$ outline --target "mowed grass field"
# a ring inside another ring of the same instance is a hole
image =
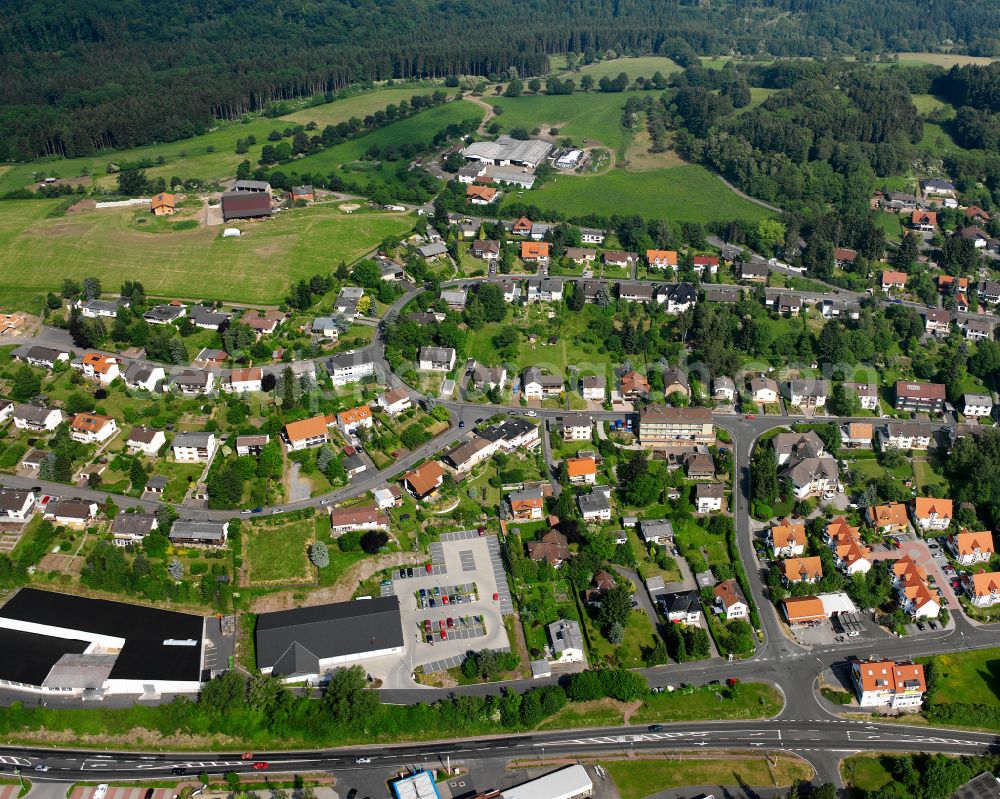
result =
[[[291,174],[327,174],[337,170],[343,165],[358,161],[373,145],[382,148],[393,146],[397,147],[407,143],[430,143],[436,133],[449,125],[469,119],[481,120],[486,111],[482,107],[464,100],[457,100],[422,112],[374,131],[369,134],[297,160],[280,168]],[[363,183],[389,181],[403,161],[386,162],[382,169],[349,172],[350,179]]]
[[[250,566],[250,583],[255,584],[288,580],[303,580],[309,576],[309,565],[307,553],[308,544],[314,539],[315,524],[313,519],[303,519],[279,526],[268,526],[262,525],[251,527],[247,552]]]
[[[671,59],[663,56],[642,56],[633,58],[620,58],[607,61],[598,62],[582,67],[579,72],[569,73],[569,77],[573,78],[579,86],[579,77],[590,75],[597,82],[603,77],[615,78],[623,72],[633,81],[638,77],[650,78],[658,71],[665,76],[683,69]]]
[[[314,120],[320,127],[356,116],[362,118],[373,111],[417,94],[427,94],[439,89],[455,93],[433,84],[409,84],[401,87],[377,89],[322,105],[303,109],[287,116],[272,119],[254,118],[245,124],[239,121],[218,123],[216,128],[205,134],[174,142],[155,144],[123,151],[107,150],[90,157],[67,159],[44,159],[13,165],[0,174],[0,193],[31,185],[33,171],[40,171],[63,178],[76,178],[88,172],[99,185],[113,186],[117,182],[115,176],[107,172],[108,164],[163,158],[165,164],[152,166],[146,170],[148,177],[163,177],[168,180],[172,175],[209,181],[231,177],[242,160],[249,159],[255,165],[269,133],[276,129],[281,131],[291,123],[305,124]],[[236,140],[254,135],[258,143],[245,154],[235,154]]]
[[[495,107],[500,106],[504,112],[494,118],[505,133],[516,127],[525,128],[529,133],[537,128],[547,133],[551,128],[558,128],[560,137],[571,137],[576,144],[586,145],[601,144],[616,150],[624,139],[620,125],[622,110],[628,97],[626,93],[577,92],[571,95],[525,95],[515,98],[497,97],[483,98]]]
[[[982,704],[1000,708],[1000,649],[994,648],[933,656],[929,658],[917,658],[918,662],[925,663],[932,662],[936,678],[934,701],[940,703]]]
[[[686,754],[679,757],[667,757],[661,760],[606,761],[602,764],[614,781],[622,799],[641,799],[667,789],[692,785],[743,785],[757,787],[785,787],[797,781],[810,779],[814,773],[812,767],[802,759],[789,755],[776,755],[774,766],[769,766],[764,756],[720,756],[712,758],[699,758]]]
[[[671,220],[704,222],[738,218],[757,220],[773,215],[768,210],[737,195],[704,167],[692,164],[634,173],[618,169],[595,177],[558,176],[538,190],[525,192],[523,197],[512,199],[536,205],[543,209],[557,209],[568,215],[605,214],[612,212],[619,214],[640,214],[648,218],[664,217]]]
[[[46,215],[58,201],[3,201],[0,212],[0,300],[10,307],[30,307],[32,298],[51,290],[58,292],[64,278],[99,277],[106,290],[115,290],[125,278],[141,280],[150,295],[184,298],[214,298],[247,303],[280,303],[293,281],[335,269],[341,260],[352,261],[374,248],[385,236],[401,234],[411,227],[413,219],[405,215],[365,213],[346,215],[330,204],[282,212],[270,220],[236,223],[245,232],[240,238],[221,238],[222,226],[175,232],[143,233],[131,227],[136,211],[128,209],[92,210],[49,219]]]
[[[956,65],[978,64],[985,65],[997,60],[997,58],[973,56],[969,55],[921,52],[905,52],[898,54],[899,62],[906,62],[941,66],[947,68]]]

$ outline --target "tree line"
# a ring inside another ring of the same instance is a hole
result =
[[[41,155],[73,156],[184,138],[209,130],[217,118],[234,119],[298,97],[334,98],[340,90],[365,81],[499,74],[513,67],[519,75],[545,75],[550,55],[576,53],[588,58],[607,55],[658,53],[689,63],[693,54],[758,53],[817,56],[863,51],[926,50],[946,41],[980,54],[999,52],[1000,9],[990,0],[970,0],[962,4],[936,4],[916,14],[904,0],[887,0],[874,6],[864,0],[844,0],[835,4],[813,0],[753,1],[723,0],[710,6],[642,0],[625,6],[610,0],[580,6],[549,0],[508,0],[502,4],[475,2],[444,8],[430,0],[369,4],[314,4],[265,0],[237,7],[214,0],[193,6],[174,0],[149,5],[133,0],[61,1],[22,9],[0,33],[0,157],[25,159]]]

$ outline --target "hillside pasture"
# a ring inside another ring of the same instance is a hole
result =
[[[606,61],[596,62],[581,68],[579,72],[568,73],[568,77],[573,78],[579,86],[579,77],[590,75],[597,83],[603,76],[613,79],[623,72],[633,81],[638,77],[650,78],[658,71],[665,76],[683,69],[675,62],[666,56],[642,56],[631,58],[619,58]]]
[[[74,178],[85,174],[93,176],[95,184],[107,187],[116,186],[116,176],[108,172],[108,164],[134,163],[147,159],[154,161],[163,158],[163,163],[147,168],[146,173],[150,178],[163,177],[169,181],[171,176],[213,182],[234,176],[238,164],[246,158],[255,166],[272,130],[282,131],[291,123],[307,124],[313,120],[320,127],[356,116],[362,118],[376,110],[416,94],[426,94],[443,88],[437,85],[423,84],[408,84],[400,87],[376,89],[329,103],[303,109],[287,116],[274,118],[252,117],[245,123],[241,121],[219,122],[207,133],[172,142],[153,144],[126,150],[104,150],[92,156],[69,159],[48,158],[12,165],[0,174],[0,193],[31,185],[34,172],[44,172],[47,177]],[[235,154],[236,141],[251,135],[256,138],[257,143],[249,148],[247,154]]]
[[[542,209],[558,209],[567,215],[606,214],[612,212],[620,214],[640,214],[647,218],[666,218],[671,220],[704,222],[738,218],[757,220],[772,215],[768,210],[737,195],[704,167],[692,164],[637,173],[616,169],[606,174],[590,177],[566,175],[556,177],[539,189],[526,192],[517,201],[536,205]]]
[[[504,133],[519,127],[531,132],[537,130],[547,135],[550,129],[557,128],[559,137],[569,137],[578,145],[602,144],[616,151],[623,140],[623,134],[620,126],[621,114],[628,96],[624,93],[577,92],[571,95],[523,95],[517,98],[497,97],[484,99],[495,107],[500,106],[503,112],[494,118]]]
[[[413,222],[405,215],[374,213],[343,214],[330,204],[280,212],[274,219],[234,224],[245,232],[239,238],[221,238],[222,227],[202,227],[192,230],[151,233],[140,232],[133,227],[138,211],[127,209],[91,210],[54,218],[46,215],[58,201],[4,201],[0,223],[0,300],[11,307],[30,307],[34,297],[59,289],[64,278],[99,277],[107,290],[114,290],[126,279],[140,279],[150,295],[185,298],[210,297],[245,303],[277,303],[283,299],[292,281],[333,270],[340,260],[353,261],[375,247],[385,236],[402,234]]]
[[[921,52],[904,52],[898,54],[899,61],[922,65],[933,65],[948,68],[957,65],[961,66],[970,64],[985,65],[997,60],[997,58],[956,54]]]
[[[401,146],[407,143],[430,143],[436,134],[449,125],[459,123],[467,119],[481,120],[485,112],[483,108],[471,102],[460,100],[444,104],[391,124],[360,137],[304,157],[279,168],[291,174],[329,174],[348,164],[358,167],[345,172],[344,177],[365,184],[371,183],[392,182],[396,171],[403,161],[387,162],[381,165],[360,159],[373,147],[384,148]]]

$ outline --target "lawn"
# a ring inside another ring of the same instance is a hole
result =
[[[647,615],[640,609],[632,611],[629,615],[624,638],[618,646],[609,642],[599,631],[593,620],[587,615],[586,622],[589,638],[592,644],[590,652],[591,668],[606,660],[615,662],[614,654],[616,649],[623,647],[628,653],[621,661],[617,661],[617,665],[629,668],[641,667],[644,663],[643,651],[651,649],[655,643],[655,635]]]
[[[240,223],[244,236],[222,239],[219,226],[178,232],[148,234],[131,228],[134,212],[126,209],[93,210],[51,219],[45,216],[59,201],[5,201],[0,219],[0,300],[14,307],[31,307],[36,297],[50,290],[58,291],[64,278],[98,277],[106,288],[114,291],[125,279],[140,279],[149,295],[195,299],[209,297],[241,302],[280,303],[292,282],[328,271],[340,260],[352,261],[373,249],[385,236],[403,234],[413,222],[409,217],[392,214],[344,214],[328,204],[287,211],[270,220]]]
[[[900,62],[909,62],[913,64],[923,65],[928,64],[949,68],[955,65],[977,64],[984,65],[997,60],[996,58],[956,54],[933,53],[927,52],[902,52],[897,54]]]
[[[169,479],[162,496],[162,501],[168,503],[181,503],[192,481],[198,479],[204,468],[204,464],[177,463],[160,459],[156,463],[153,475],[166,475]]]
[[[660,71],[663,75],[667,76],[682,69],[678,64],[671,59],[663,56],[642,56],[634,58],[620,58],[607,61],[596,62],[583,67],[578,73],[574,73],[570,76],[579,84],[579,78],[585,75],[590,75],[597,82],[603,77],[615,78],[623,71],[632,82],[638,77],[651,78],[656,71]]]
[[[116,177],[108,171],[108,164],[163,158],[163,163],[146,169],[147,176],[169,178],[175,174],[183,178],[212,182],[234,175],[238,164],[246,158],[255,164],[271,130],[282,131],[290,123],[304,124],[314,120],[321,128],[326,124],[339,122],[354,116],[360,117],[415,94],[425,94],[440,90],[441,86],[410,84],[404,87],[378,89],[296,112],[286,117],[250,119],[248,123],[219,121],[210,132],[187,139],[126,150],[105,150],[95,156],[67,159],[48,158],[14,165],[0,174],[0,193],[25,186],[32,182],[32,172],[42,171],[51,176],[73,178],[86,174],[93,175],[98,184],[116,186]],[[235,154],[236,141],[251,135],[256,138],[257,144],[250,147],[246,154]]]
[[[312,517],[277,525],[258,524],[244,527],[244,533],[249,538],[247,551],[249,580],[250,584],[262,584],[286,581],[301,581],[311,577],[307,551],[308,543],[315,539],[316,521]]]
[[[327,125],[335,125],[352,117],[362,118],[367,115],[383,109],[390,104],[397,104],[403,100],[409,101],[414,95],[421,95],[443,90],[451,96],[456,93],[457,89],[431,84],[408,84],[403,86],[385,87],[297,111],[280,118],[287,121],[303,124],[314,122],[321,128]]]
[[[775,765],[770,765],[763,755],[739,757],[727,755],[716,758],[693,759],[667,756],[664,760],[606,761],[602,764],[615,782],[622,799],[640,799],[667,789],[692,785],[734,785],[760,787],[784,787],[800,780],[810,780],[814,769],[805,761],[792,755],[777,755]]]
[[[939,655],[928,658],[917,658],[920,663],[932,663],[936,677],[936,685],[933,698],[936,703],[980,704],[1000,708],[1000,649],[973,650]]]
[[[623,134],[620,126],[621,114],[628,96],[623,93],[580,93],[569,95],[525,95],[515,98],[499,97],[486,99],[490,104],[501,107],[503,112],[494,118],[504,132],[516,127],[525,128],[529,133],[536,129],[547,131],[552,128],[558,128],[560,137],[569,137],[577,144],[585,145],[602,144],[616,150],[623,141]]]
[[[849,756],[841,762],[841,774],[846,784],[851,788],[863,791],[876,791],[892,782],[893,778],[884,766],[880,755],[861,754]]]
[[[297,160],[292,164],[280,168],[292,175],[308,173],[315,174],[326,174],[359,160],[372,147],[397,147],[407,143],[430,143],[434,136],[442,129],[467,119],[481,120],[484,110],[479,106],[467,101],[461,100],[441,105],[378,129],[368,134]],[[395,179],[396,170],[407,162],[401,160],[370,168],[348,171],[343,174],[351,180],[363,183],[380,182],[389,182]],[[368,167],[371,161],[360,166]]]
[[[770,684],[754,682],[744,682],[732,689],[709,685],[687,690],[661,693],[649,696],[638,711],[632,717],[632,723],[641,724],[708,719],[718,720],[733,719],[769,718],[779,713],[784,703],[780,692]]]
[[[617,169],[603,175],[588,177],[566,175],[558,176],[540,188],[527,192],[518,200],[533,204],[543,209],[557,209],[566,215],[606,214],[611,207],[619,214],[640,214],[647,218],[665,217],[671,220],[702,222],[740,218],[754,221],[772,215],[769,211],[735,194],[703,166],[689,164],[681,166],[633,173]]]

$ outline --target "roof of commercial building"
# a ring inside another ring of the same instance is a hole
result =
[[[8,629],[0,628],[0,651],[17,653],[17,657],[0,657],[0,680],[37,686],[41,686],[52,668],[64,655],[83,653],[89,645],[88,641],[54,637]]]
[[[822,600],[815,596],[806,596],[802,597],[790,597],[783,600],[784,609],[786,617],[790,623],[819,620],[827,617]]]
[[[468,145],[462,152],[465,157],[486,160],[504,160],[514,162],[532,163],[536,164],[542,161],[551,150],[552,145],[545,141],[534,139],[522,140],[514,139],[507,135],[502,135],[493,142],[474,142]]]
[[[295,644],[319,660],[366,653],[403,646],[404,642],[398,596],[389,596],[365,600],[356,600],[261,614],[257,617],[256,636],[256,654],[258,668],[273,668],[276,673],[288,676],[295,674],[288,659]]]
[[[509,789],[504,790],[500,799],[565,799],[569,797],[588,796],[593,792],[593,784],[585,768],[581,765],[572,765]]]
[[[0,618],[35,624],[56,626],[85,635],[102,635],[123,638],[125,642],[110,673],[111,679],[198,681],[201,675],[201,658],[204,621],[201,616],[101,599],[94,599],[23,587],[0,610]],[[79,654],[83,649],[64,649]],[[46,648],[45,642],[35,642]]]

